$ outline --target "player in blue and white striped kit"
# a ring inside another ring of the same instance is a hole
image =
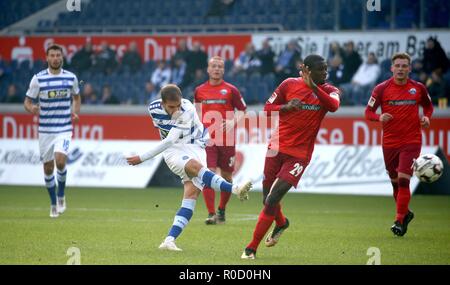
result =
[[[33,76],[24,102],[24,106],[27,111],[35,115],[39,115],[39,138],[40,158],[44,165],[45,182],[51,200],[50,217],[55,218],[66,210],[65,192],[64,194],[67,171],[66,168],[66,162],[72,135],[72,122],[78,122],[81,102],[77,77],[71,72],[62,69],[63,61],[63,52],[61,47],[57,45],[50,45],[46,51],[48,69],[42,71]],[[57,178],[58,184],[56,185],[54,174],[54,170],[55,160],[57,168]],[[38,98],[38,105],[32,102]]]
[[[131,165],[137,165],[162,153],[165,161],[171,171],[180,177],[184,185],[184,194],[182,204],[175,216],[173,224],[167,236],[158,248],[167,250],[182,251],[175,245],[175,240],[181,233],[192,217],[197,198],[205,185],[219,191],[225,191],[235,193],[241,201],[248,199],[248,193],[252,186],[251,181],[238,186],[228,183],[225,179],[206,168],[206,153],[205,148],[208,137],[208,132],[200,121],[193,104],[188,100],[182,98],[181,90],[175,84],[169,84],[161,89],[161,99],[152,102],[148,109],[154,124],[160,131],[161,141],[156,147],[144,154],[127,157],[127,162]]]

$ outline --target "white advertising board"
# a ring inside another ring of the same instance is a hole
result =
[[[156,143],[153,141],[104,141],[82,140],[73,140],[70,147],[70,152],[68,156],[67,169],[67,186],[103,187],[145,188],[151,178],[154,174],[162,159],[161,155],[138,166],[128,166],[124,158],[125,153],[133,151],[139,153],[150,149]],[[15,185],[44,185],[44,177],[42,164],[39,159],[39,153],[38,140],[1,139],[0,142],[0,184]]]
[[[389,177],[386,173],[381,146],[338,146],[316,145],[311,161],[304,173],[297,188],[291,190],[291,192],[335,194],[376,195],[388,196],[392,195],[392,188]],[[237,150],[238,154],[237,156],[238,170],[234,177],[234,181],[241,182],[247,179],[251,179],[254,183],[254,189],[258,191],[262,191],[262,186],[264,163],[267,146],[261,144],[253,145],[250,144],[246,145],[238,145]],[[422,153],[436,153],[437,147],[422,147]],[[418,179],[413,176],[411,183],[411,188],[413,192],[418,184]]]
[[[366,58],[369,52],[374,52],[379,61],[386,59],[390,59],[395,52],[407,52],[414,58],[418,58],[422,57],[423,49],[427,39],[431,36],[436,37],[441,44],[444,50],[450,51],[450,31],[446,30],[427,30],[425,31],[387,31],[343,32],[300,32],[278,33],[261,33],[252,35],[252,40],[257,49],[261,48],[263,40],[267,38],[272,39],[271,44],[274,50],[275,54],[279,54],[290,40],[296,40],[301,50],[301,54],[303,58],[310,54],[317,54],[328,57],[330,43],[334,41],[339,42],[342,46],[344,42],[353,41],[356,49],[362,57]]]

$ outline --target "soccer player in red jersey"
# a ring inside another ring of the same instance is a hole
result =
[[[305,169],[309,163],[314,149],[314,145],[321,123],[327,112],[334,112],[339,108],[340,100],[339,90],[335,87],[326,83],[327,71],[327,64],[323,57],[316,55],[310,55],[305,58],[300,78],[289,78],[282,82],[267,101],[264,110],[270,113],[274,111],[279,112],[279,127],[272,136],[270,140],[265,160],[263,186],[263,199],[264,207],[259,216],[251,241],[246,247],[241,258],[246,259],[254,259],[260,242],[275,220],[276,224],[272,232],[267,235],[265,243],[268,247],[274,246],[278,241],[283,231],[289,227],[289,220],[282,214],[280,202],[283,197],[292,187],[296,187]]]
[[[202,116],[202,122],[209,132],[211,138],[210,142],[206,148],[207,158],[207,166],[211,171],[219,173],[227,182],[232,183],[232,174],[234,169],[235,155],[235,144],[234,125],[245,116],[246,105],[238,89],[233,85],[224,81],[224,60],[218,56],[214,56],[209,60],[207,70],[209,77],[208,81],[197,87],[194,93],[194,102],[201,104]],[[213,189],[205,187],[203,191],[203,195],[208,212],[208,217],[205,221],[206,225],[223,224],[225,221],[225,212],[226,206],[230,198],[230,193],[222,191],[220,193],[220,201],[217,212],[215,212],[215,193]],[[220,126],[220,129],[216,128],[213,131],[214,126]],[[238,110],[235,114],[235,109]]]
[[[393,187],[393,195],[396,202],[396,216],[394,224],[391,229],[395,235],[400,236],[406,234],[408,225],[415,216],[409,209],[411,195],[409,187],[413,161],[420,155],[421,147],[421,128],[428,128],[433,110],[432,102],[424,85],[408,78],[411,71],[411,60],[409,55],[405,53],[398,53],[393,56],[391,69],[393,76],[375,87],[369,100],[365,113],[366,119],[373,121],[381,122],[383,130],[382,146],[385,165]],[[423,107],[423,116],[419,118],[419,105]],[[381,105],[381,114],[376,114],[376,110]]]

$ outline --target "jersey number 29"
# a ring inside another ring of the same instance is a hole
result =
[[[289,173],[296,177],[300,175],[303,170],[303,167],[300,163],[296,163],[295,162],[294,167]]]

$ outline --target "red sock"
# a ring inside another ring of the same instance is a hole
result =
[[[221,190],[220,195],[219,209],[224,210],[225,210],[227,204],[231,196],[231,192],[222,191]]]
[[[396,206],[397,204],[397,211],[396,220],[402,222],[404,218],[408,212],[411,195],[409,187],[409,179],[403,178],[399,178],[398,186],[399,186]]]
[[[397,201],[398,191],[398,183],[396,182],[391,182],[391,183],[393,187],[393,196],[395,200],[396,201]]]
[[[203,192],[203,195],[207,209],[209,214],[215,214],[215,191],[211,188],[205,186],[202,192]]]
[[[250,248],[256,251],[259,245],[261,240],[262,240],[272,224],[275,218],[275,215],[277,211],[277,206],[273,206],[271,207],[267,205],[265,205],[258,218],[258,220],[255,229],[253,233],[253,238],[251,242],[247,245],[247,248]]]
[[[281,205],[279,205],[278,208],[278,210],[275,217],[276,226],[280,227],[285,225],[286,221],[286,219],[281,210]]]

